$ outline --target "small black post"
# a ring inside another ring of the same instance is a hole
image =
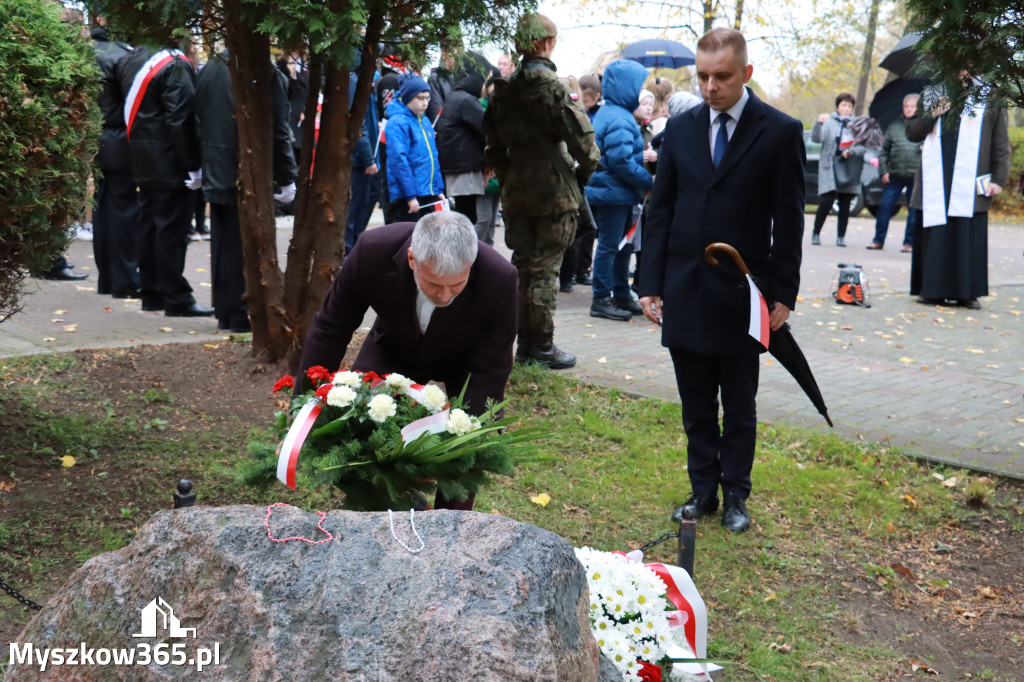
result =
[[[684,507],[682,514],[684,516],[680,522],[678,548],[677,565],[683,568],[693,579],[694,552],[695,546],[696,528],[695,509],[690,506]]]
[[[177,491],[173,494],[174,506],[175,509],[193,506],[196,500],[196,493],[192,492],[193,484],[189,479],[180,479],[177,484]]]

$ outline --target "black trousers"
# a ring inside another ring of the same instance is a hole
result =
[[[720,485],[724,493],[736,493],[746,500],[751,490],[751,476],[756,438],[756,396],[759,373],[759,355],[704,355],[676,349],[670,349],[682,404],[684,430],[687,436],[688,471],[693,493],[715,495]],[[719,392],[723,409],[721,428],[719,422]]]
[[[837,237],[841,238],[845,237],[848,223],[851,205],[857,194],[843,193],[832,191],[820,195],[813,228],[813,234],[818,235],[821,231],[825,221],[828,216],[833,204],[838,200]]]
[[[129,170],[104,170],[101,177],[96,178],[95,197],[96,206],[93,215],[93,248],[98,277],[97,289],[100,294],[123,293],[133,292],[139,288],[139,280],[136,238],[140,209],[134,181]]]
[[[248,314],[243,301],[245,290],[243,255],[237,204],[223,204],[210,202],[212,291],[215,315],[219,322],[226,324],[239,323],[248,320]]]
[[[181,187],[173,189],[140,187],[138,195],[141,209],[138,233],[138,257],[143,303],[162,304],[165,309],[186,309],[195,303],[191,287],[183,274],[191,220],[195,206],[194,197],[182,182]]]

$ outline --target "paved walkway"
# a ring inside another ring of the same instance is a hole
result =
[[[794,334],[809,359],[839,434],[903,447],[912,455],[1024,480],[1024,256],[1024,227],[997,225],[990,226],[990,294],[980,311],[919,305],[908,296],[910,255],[899,253],[903,219],[891,225],[890,243],[883,252],[863,250],[873,234],[872,219],[852,219],[845,249],[833,246],[834,218],[826,226],[824,246],[811,247],[805,238],[802,298],[791,321]],[[88,348],[174,342],[214,342],[224,338],[213,319],[168,318],[159,313],[141,313],[140,303],[97,296],[94,277],[78,283],[29,280],[23,311],[0,324],[0,357]],[[641,318],[628,323],[589,318],[590,292],[578,286],[573,294],[560,294],[556,336],[558,345],[579,355],[579,365],[570,373],[584,380],[637,394],[678,401],[670,358],[660,343],[658,328]],[[828,429],[788,372],[765,354],[758,399],[760,419]],[[835,305],[829,297],[831,280],[840,261],[862,264],[869,279],[872,308]],[[209,242],[195,242],[189,249],[186,271],[200,303],[210,304]],[[75,242],[67,254],[80,271],[93,272],[90,242]],[[280,221],[278,233],[282,255],[291,232],[287,221]]]

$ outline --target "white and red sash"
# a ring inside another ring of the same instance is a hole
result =
[[[136,74],[124,105],[124,117],[127,129],[126,135],[129,139],[135,117],[152,79],[166,66],[178,58],[187,59],[181,51],[174,49],[165,49],[154,54],[140,69]]]

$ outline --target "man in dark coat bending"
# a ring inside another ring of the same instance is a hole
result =
[[[723,526],[737,533],[749,528],[745,500],[749,497],[756,436],[756,397],[760,353],[766,349],[748,335],[748,302],[743,275],[725,258],[715,267],[703,260],[707,244],[725,241],[739,251],[772,310],[768,321],[771,330],[779,329],[795,306],[799,284],[804,200],[804,149],[801,123],[762,102],[743,85],[751,78],[753,67],[747,63],[746,41],[737,30],[721,28],[706,33],[697,44],[696,69],[705,104],[668,120],[643,239],[644,266],[640,277],[641,305],[647,318],[663,324],[662,344],[670,349],[682,403],[692,495],[673,515],[678,519],[689,506],[698,517],[718,510],[718,487],[724,494]],[[725,414],[719,427],[719,391]]]
[[[354,332],[360,326],[369,307],[378,315],[351,369],[358,371],[397,372],[423,384],[433,379],[444,383],[448,394],[457,394],[469,379],[464,398],[470,415],[484,414],[488,397],[501,402],[513,363],[512,349],[517,330],[518,271],[494,249],[478,241],[472,222],[460,213],[445,211],[428,214],[416,223],[398,223],[365,232],[348,255],[305,340],[299,376],[304,376],[307,368],[318,364],[332,371],[338,368]],[[438,492],[435,508],[472,509],[473,496],[464,501],[445,500]]]

